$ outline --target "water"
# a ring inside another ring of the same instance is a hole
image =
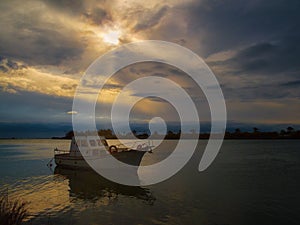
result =
[[[69,149],[69,141],[63,140],[0,140],[0,192],[8,189],[9,199],[21,199],[29,202],[30,216],[26,224],[193,224],[299,224],[300,218],[298,214],[300,210],[299,202],[300,198],[300,141],[296,140],[226,140],[219,155],[209,169],[200,173],[196,170],[206,141],[200,141],[197,151],[187,165],[177,174],[168,180],[159,184],[145,187],[132,187],[116,184],[107,180],[92,172],[86,171],[56,170],[50,170],[46,165],[53,156],[53,149],[57,147],[63,149]],[[142,163],[150,164],[166,157],[169,152],[169,147],[164,147],[159,150],[145,156]],[[167,141],[166,146],[176,145],[176,141]]]

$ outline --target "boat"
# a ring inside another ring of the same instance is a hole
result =
[[[145,153],[150,152],[151,154],[153,146],[146,142],[132,142],[130,148],[122,144],[116,145],[109,145],[105,137],[99,136],[77,136],[72,138],[69,151],[63,150],[56,148],[54,150],[54,158],[55,162],[58,167],[69,168],[73,168],[90,169],[90,164],[86,161],[101,159],[107,157],[109,154],[121,162],[135,166],[139,166]]]

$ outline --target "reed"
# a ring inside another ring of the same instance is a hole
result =
[[[27,206],[28,203],[20,200],[10,200],[8,199],[8,195],[2,195],[4,196],[0,196],[0,225],[20,225],[28,215]]]

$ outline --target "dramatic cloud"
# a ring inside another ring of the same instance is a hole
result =
[[[167,13],[168,7],[166,6],[162,7],[157,10],[149,10],[145,12],[142,13],[142,18],[140,18],[139,22],[135,25],[134,30],[137,31],[144,30],[156,26],[165,15]]]
[[[2,59],[1,63],[2,69],[2,73],[0,70],[0,87],[2,91],[16,94],[20,91],[26,91],[54,96],[67,97],[73,97],[78,81],[60,74],[56,74],[48,73],[41,71],[37,68],[33,67],[28,67],[19,62],[15,62],[11,60],[7,59]]]
[[[1,54],[9,58],[15,58],[32,65],[59,65],[65,60],[80,57],[85,44],[74,38],[74,37],[78,36],[74,27],[68,24],[68,18],[64,18],[63,14],[53,13],[42,3],[26,1],[26,3],[20,2],[15,2],[15,6],[9,5],[13,3],[5,2],[1,2],[1,17],[0,24],[1,28],[0,45],[0,50]]]
[[[299,34],[300,16],[298,12],[299,8],[299,1],[293,0],[288,2],[281,0],[274,1],[268,0],[247,1],[233,0],[217,1],[203,0],[187,6],[183,4],[182,8],[186,10],[189,15],[188,24],[188,29],[193,33],[199,33],[198,37],[202,44],[201,49],[204,54],[209,54],[232,49],[252,43],[256,43],[262,40],[268,40],[277,39],[288,34]]]
[[[211,63],[212,67],[214,65],[218,66],[222,65],[225,66],[229,66],[233,69],[231,72],[237,75],[249,74],[254,73],[262,75],[279,75],[284,74],[293,76],[300,71],[299,56],[300,58],[300,48],[298,44],[300,40],[300,35],[298,36],[285,38],[279,41],[258,43],[249,47],[247,47],[237,52],[235,56],[229,59],[222,61],[216,61]]]
[[[1,92],[0,118],[0,122],[23,123],[28,123],[26,124],[35,123],[71,123],[71,116],[66,113],[68,111],[72,109],[72,99],[63,97],[56,97],[38,93],[30,92],[18,91],[17,95],[6,92]]]
[[[283,1],[259,0],[251,1],[229,0],[220,1],[202,0],[169,0],[165,1],[151,0],[146,3],[138,0],[121,1],[93,0],[45,0],[39,1],[35,0],[21,1],[0,1],[0,25],[1,29],[0,42],[0,101],[10,105],[1,108],[1,117],[3,121],[16,120],[18,113],[33,118],[30,114],[40,106],[44,109],[37,118],[43,120],[49,114],[54,115],[61,121],[70,117],[72,98],[81,76],[90,64],[98,57],[121,44],[139,40],[154,39],[174,42],[191,49],[205,59],[219,80],[227,102],[229,119],[237,121],[256,121],[260,123],[298,122],[300,87],[300,49],[299,45],[300,37],[300,4],[298,0]],[[138,78],[146,76],[158,76],[170,79],[184,88],[193,99],[206,119],[210,115],[204,108],[208,106],[200,89],[179,69],[157,63],[142,63],[122,69],[106,84],[99,101],[104,104],[100,112],[109,112],[109,106],[125,85]],[[141,115],[147,111],[153,114],[163,113],[163,104],[167,108],[166,103],[160,99],[149,98],[135,107],[135,116]],[[87,81],[88,92],[95,93],[95,80]],[[138,93],[131,93],[131,97],[140,95]],[[289,106],[288,115],[284,113]],[[165,53],[157,51],[157,55]]]

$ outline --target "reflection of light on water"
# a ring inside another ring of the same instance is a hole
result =
[[[71,215],[76,217],[80,217],[80,213],[90,208],[98,208],[102,206],[107,206],[115,202],[119,197],[118,193],[113,192],[109,187],[102,189],[100,187],[94,186],[90,183],[83,181],[79,175],[76,180],[76,176],[71,179],[65,175],[55,174],[57,175],[31,177],[26,179],[23,179],[12,185],[6,185],[1,187],[0,192],[4,193],[7,188],[8,190],[9,199],[13,200],[17,199],[28,203],[28,210],[29,216],[26,220],[36,220],[55,217],[58,215]],[[89,195],[84,188],[90,186],[92,188],[96,188],[95,192],[99,191],[98,196]],[[75,187],[69,182],[75,182],[76,186]],[[71,190],[71,188],[79,188],[79,190]],[[96,179],[93,179],[89,182],[96,181]]]
[[[27,180],[23,180],[16,186],[9,189],[9,199],[21,199],[22,201],[29,202],[28,210],[31,218],[37,216],[44,214],[48,215],[56,212],[60,212],[67,208],[70,203],[69,199],[68,186],[68,180],[64,179],[55,179],[59,177],[54,177],[49,176],[45,177],[39,177],[31,178]]]
[[[206,145],[206,140],[200,140],[198,150],[195,155],[182,171],[168,181],[145,188],[128,187],[114,184],[88,172],[64,171],[55,175],[46,167],[46,163],[53,157],[53,148],[57,146],[63,149],[69,148],[69,141],[46,140],[0,140],[1,167],[0,174],[0,194],[5,193],[7,187],[10,200],[18,198],[27,201],[31,201],[29,208],[32,218],[26,223],[31,225],[50,224],[125,224],[188,224],[255,224],[258,215],[266,215],[264,222],[270,224],[297,224],[299,203],[299,179],[300,175],[299,146],[300,142],[296,140],[286,141],[253,140],[249,141],[235,140],[227,140],[220,155],[210,169],[203,173],[198,173],[197,168],[199,160]],[[166,158],[172,150],[175,141],[168,140],[150,154],[146,154],[143,160],[144,165],[150,165]],[[26,158],[35,158],[31,152],[37,155],[41,153],[41,159],[47,151],[48,157],[43,163],[35,164],[38,160],[23,160],[23,152],[27,153]],[[10,154],[10,150],[18,150]],[[109,140],[113,145],[115,140]]]
[[[13,159],[18,160],[18,159],[25,160],[44,160],[48,159],[53,156],[53,149],[56,147],[60,149],[69,149],[70,140],[56,140],[40,139],[34,140],[36,139],[5,139],[0,141],[0,154],[2,153],[5,158],[5,160],[9,159]],[[0,160],[1,162],[1,157]]]

